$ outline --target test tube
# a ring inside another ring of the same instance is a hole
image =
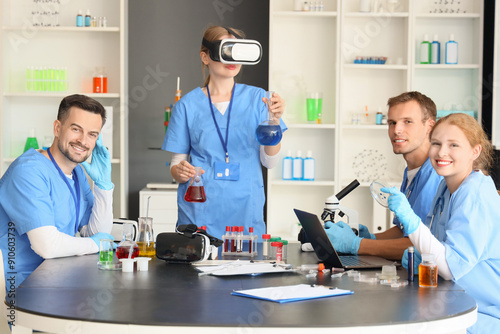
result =
[[[283,245],[282,248],[282,258],[283,262],[285,262],[286,264],[287,258],[287,248],[288,242],[287,240],[283,240],[281,241]]]
[[[412,282],[414,277],[414,247],[412,246],[411,245],[408,249],[408,281]]]
[[[242,252],[242,242],[243,230],[243,226],[238,226],[240,227],[236,227],[237,231],[236,246],[236,251],[238,252]]]
[[[236,248],[236,242],[235,244],[236,234],[236,226],[231,226],[231,252],[235,252]]]
[[[263,234],[262,237],[263,241],[263,245],[262,250],[263,259],[267,259],[269,255],[270,240],[271,236],[270,234]]]
[[[225,238],[224,243],[224,251],[227,252],[228,252],[229,248],[229,243],[230,243],[229,239],[230,235],[230,226],[226,226]]]
[[[252,253],[253,249],[254,249],[253,245],[254,241],[253,238],[253,227],[249,227],[249,253]]]

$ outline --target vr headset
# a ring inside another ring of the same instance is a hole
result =
[[[240,36],[230,29],[225,27],[228,33],[236,37],[236,39],[224,39],[210,42],[203,37],[202,44],[209,49],[209,54],[211,59],[225,64],[233,64],[254,65],[260,62],[262,55],[262,48],[260,43],[255,40],[244,39]]]
[[[179,225],[177,228],[177,232],[161,233],[156,237],[156,254],[157,258],[170,262],[187,263],[207,260],[214,249],[222,245],[223,241],[212,236],[202,229],[198,229],[196,225],[192,224],[187,225]]]

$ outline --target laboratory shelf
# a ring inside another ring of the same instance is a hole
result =
[[[280,17],[332,17],[336,17],[338,12],[334,11],[284,11],[280,11],[278,12],[272,13],[273,16]]]
[[[456,70],[465,69],[463,70],[472,69],[479,69],[481,65],[477,64],[415,64],[414,67],[416,69],[439,69],[452,70]]]
[[[342,129],[355,130],[384,130],[386,131],[388,127],[387,124],[381,125],[374,124],[370,124],[362,125],[364,124],[356,125],[350,124],[348,125],[344,125],[343,124]]]
[[[354,64],[350,63],[348,64],[344,64],[343,67],[347,69],[367,69],[386,70],[408,70],[408,66],[406,65],[381,64]]]
[[[120,98],[120,93],[96,93],[74,92],[17,92],[7,92],[3,94],[6,97],[23,97],[44,98],[63,98],[70,95],[75,94],[83,94],[90,97],[95,98]]]
[[[33,0],[0,0],[0,40],[2,52],[0,52],[0,70],[3,76],[0,86],[0,164],[0,177],[22,151],[29,130],[34,128],[40,147],[45,137],[53,136],[53,123],[57,107],[64,97],[74,94],[82,94],[94,98],[106,107],[113,107],[113,123],[112,132],[113,154],[111,161],[113,165],[112,179],[116,187],[113,196],[113,213],[115,217],[126,217],[128,210],[128,108],[127,65],[128,15],[127,10],[129,0],[88,0],[64,1],[57,19],[60,26],[33,26]],[[67,69],[66,91],[27,91],[27,68],[54,67]],[[107,19],[107,27],[75,27],[75,13],[87,9]],[[92,79],[97,67],[103,68],[108,78],[108,93],[92,93]]]
[[[367,18],[374,17],[395,18],[405,18],[409,17],[409,13],[407,12],[397,12],[391,13],[387,12],[379,13],[373,13],[353,12],[348,12],[350,13],[345,13],[344,16],[346,18]]]
[[[439,14],[441,13],[429,13],[427,14],[417,14],[416,13],[415,18],[420,19],[418,18],[443,19],[477,19],[481,18],[481,14],[477,13],[462,13],[464,14],[459,13],[455,14],[445,13]]]
[[[68,26],[50,27],[22,26],[5,26],[1,28],[6,31],[28,31],[31,33],[39,31],[46,32],[119,32],[121,28],[117,27],[70,27]]]
[[[335,186],[335,181],[331,180],[316,180],[312,181],[298,180],[273,180],[272,183],[273,186],[301,186],[299,187],[306,186],[326,186],[331,187]]]
[[[290,124],[286,123],[288,129],[317,129],[319,130],[324,129],[328,130],[335,129],[337,125],[333,124],[329,124],[303,123],[294,123]]]

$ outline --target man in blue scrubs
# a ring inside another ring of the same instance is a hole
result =
[[[103,146],[100,134],[106,116],[104,107],[98,102],[86,96],[80,95],[72,95],[64,98],[60,104],[57,119],[53,124],[54,138],[53,144],[46,151],[30,149],[14,161],[0,180],[0,246],[3,256],[7,290],[13,285],[18,286],[44,259],[94,253],[98,252],[100,239],[111,238],[113,184],[111,180],[111,162],[108,150]],[[95,183],[93,194],[84,172],[79,163],[83,165],[88,175]],[[86,160],[92,153],[92,161],[90,165]],[[78,231],[81,237],[76,237]]]
[[[404,179],[400,189],[406,196],[415,213],[424,220],[428,213],[433,199],[442,177],[437,175],[430,162],[428,155],[430,145],[429,134],[436,120],[437,111],[434,102],[423,94],[414,91],[401,94],[388,100],[388,134],[395,154],[402,154],[407,164],[404,173]],[[328,234],[335,248],[340,252],[364,255],[375,255],[389,259],[400,260],[408,247],[412,245],[409,239],[401,230],[399,221],[395,218],[393,222],[395,226],[384,232],[372,235],[365,226],[360,224],[360,234],[358,238],[347,225],[341,222],[334,224],[327,222],[325,226]]]

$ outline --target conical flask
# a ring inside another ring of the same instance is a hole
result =
[[[275,146],[281,141],[282,137],[282,131],[280,126],[279,121],[274,120],[273,113],[269,110],[272,103],[270,100],[274,92],[268,91],[266,94],[267,101],[266,103],[268,110],[268,119],[260,124],[259,125],[256,130],[256,136],[257,140],[261,145],[268,146]]]
[[[139,247],[135,241],[133,241],[133,225],[129,223],[123,223],[123,239],[118,245],[116,249],[116,254],[118,259],[125,258],[136,258],[139,254]]]
[[[139,227],[139,235],[137,243],[139,247],[139,257],[155,257],[155,250],[153,230],[153,221],[152,217],[141,217],[138,219]]]
[[[201,167],[195,167],[195,176],[190,179],[188,187],[184,199],[188,202],[206,202],[206,197],[203,184],[201,177],[201,173],[202,169]]]

